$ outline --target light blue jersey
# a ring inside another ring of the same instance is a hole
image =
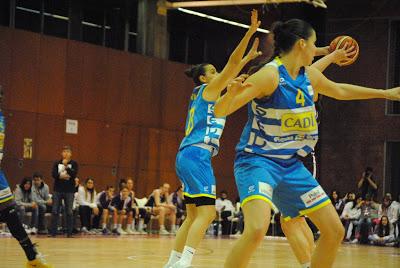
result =
[[[202,198],[207,197],[215,200],[216,196],[216,182],[211,163],[211,158],[217,154],[219,149],[219,143],[225,124],[226,118],[216,118],[214,114],[214,108],[215,102],[211,102],[204,100],[202,96],[207,84],[204,84],[195,88],[191,96],[186,123],[185,137],[182,142],[179,149],[176,160],[176,172],[182,183],[184,195],[191,198]]]
[[[316,117],[316,112],[313,99],[314,95],[313,89],[303,67],[295,81],[291,78],[278,57],[274,60],[266,65],[275,66],[278,70],[280,78],[278,87],[270,97],[262,99],[255,99],[248,104],[248,121],[244,129],[239,143],[237,147],[237,153],[242,151],[268,157],[283,159],[290,159],[296,155],[305,156],[311,152],[317,143],[318,137],[318,127]]]
[[[219,141],[222,135],[226,120],[226,118],[215,118],[214,111],[215,101],[205,101],[202,96],[203,92],[206,87],[206,83],[195,88],[191,96],[188,113],[186,121],[185,133],[185,137],[182,142],[179,149],[181,150],[187,146],[203,144],[213,147],[213,156],[217,155],[219,148]]]
[[[0,203],[3,203],[12,199],[13,195],[5,176],[2,170],[0,168]],[[0,110],[0,160],[2,160],[3,154],[4,145],[5,131],[5,119],[3,114]]]

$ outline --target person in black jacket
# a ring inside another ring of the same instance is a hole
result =
[[[62,159],[54,163],[52,171],[52,176],[54,179],[54,190],[53,197],[52,217],[51,236],[56,236],[57,230],[60,207],[62,203],[62,200],[64,200],[67,222],[67,237],[72,237],[73,221],[73,205],[75,189],[75,179],[77,176],[78,170],[78,166],[77,162],[71,159],[72,155],[72,151],[70,146],[64,146],[62,152]]]

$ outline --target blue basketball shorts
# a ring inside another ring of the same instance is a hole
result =
[[[273,159],[250,153],[240,152],[236,155],[234,171],[235,173],[235,178],[241,201],[243,205],[251,200],[258,199],[264,200],[274,208],[276,207],[282,214],[285,220],[289,220],[296,217],[315,211],[329,204],[330,200],[320,185],[299,159],[295,158],[287,160]]]
[[[206,149],[195,146],[188,146],[179,151],[176,158],[176,172],[182,183],[184,188],[183,191],[185,196],[192,198],[207,197],[215,199],[216,197],[216,181],[211,163],[212,156],[212,152]]]

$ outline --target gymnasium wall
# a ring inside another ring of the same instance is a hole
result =
[[[129,176],[134,178],[138,195],[145,196],[164,181],[169,182],[174,189],[178,184],[174,166],[176,153],[183,134],[188,100],[193,86],[191,80],[182,75],[186,65],[100,47],[85,43],[56,38],[8,28],[0,27],[0,82],[5,92],[4,109],[7,120],[5,158],[2,165],[12,186],[19,182],[25,176],[29,176],[35,171],[41,171],[46,177],[46,181],[52,184],[51,171],[52,163],[60,158],[60,149],[65,143],[73,146],[73,155],[80,165],[79,176],[82,180],[89,176],[95,178],[98,190],[109,184],[116,185],[118,179]],[[240,130],[228,122],[226,137],[222,145],[225,150],[216,161],[216,174],[224,184],[220,186],[234,191],[232,171],[234,146],[240,134]],[[33,138],[33,159],[23,159],[23,138]],[[66,134],[66,119],[78,119],[78,134]]]
[[[385,116],[386,100],[355,101],[345,102],[324,98],[321,129],[321,157],[320,162],[321,168],[320,181],[326,190],[340,189],[341,193],[356,189],[356,184],[366,166],[373,166],[380,188],[380,197],[384,189],[385,140],[400,141],[400,116]],[[336,81],[357,84],[377,88],[386,88],[391,82],[389,63],[394,59],[388,58],[389,48],[389,24],[391,20],[399,20],[400,6],[399,1],[368,1],[368,6],[362,0],[350,1],[340,0],[342,1],[329,1],[326,39],[331,40],[338,35],[349,35],[354,37],[359,43],[361,51],[359,58],[356,63],[348,67],[330,67],[326,73],[328,77]]]

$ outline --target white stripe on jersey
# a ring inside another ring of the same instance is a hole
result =
[[[291,109],[285,109],[263,108],[260,106],[257,107],[257,105],[253,100],[252,105],[252,110],[255,114],[256,116],[255,110],[261,111],[266,115],[264,116],[270,119],[276,119],[280,120],[281,119],[283,115],[287,114],[302,113],[311,111],[315,111],[314,105],[312,106],[303,107]]]

